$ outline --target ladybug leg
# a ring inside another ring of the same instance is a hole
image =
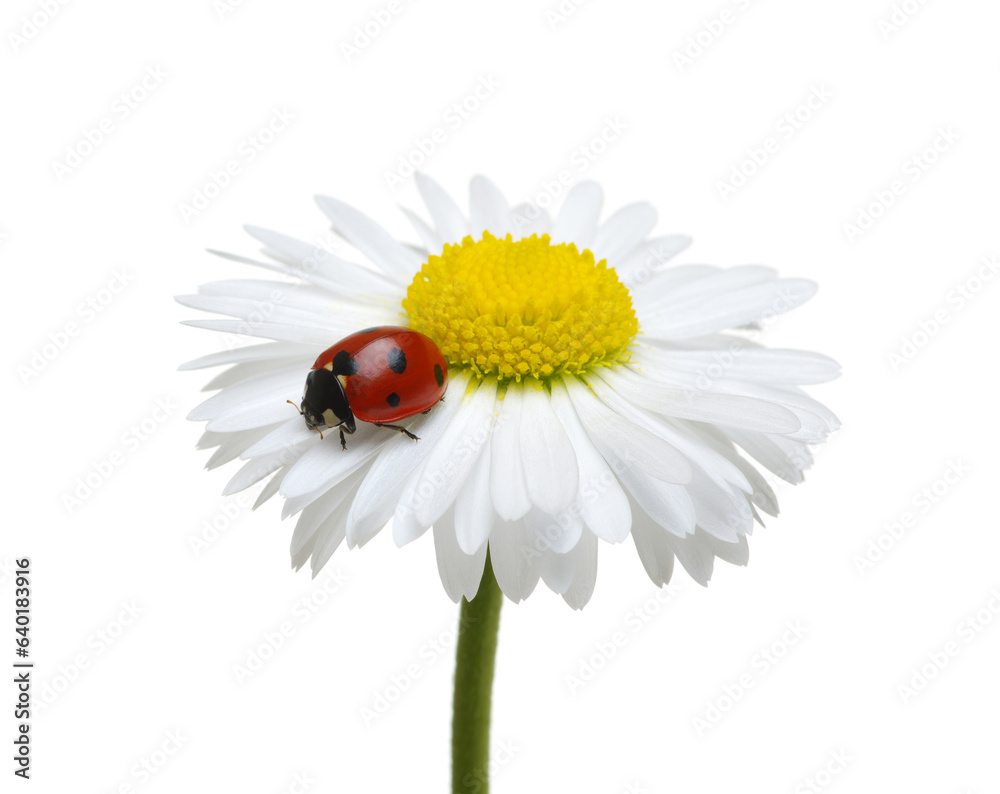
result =
[[[425,411],[421,412],[423,414],[429,414],[432,409],[430,408]],[[440,398],[438,402],[443,402],[445,398],[443,394]]]
[[[346,451],[346,441],[344,432],[342,428],[340,430],[340,440],[342,447],[342,449]]]
[[[376,426],[394,430],[404,434],[411,439],[415,441],[419,440],[419,437],[411,433],[406,429],[400,426],[380,423],[374,423]]]

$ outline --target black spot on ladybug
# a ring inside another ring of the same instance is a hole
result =
[[[334,374],[348,376],[354,375],[358,370],[358,364],[349,354],[346,350],[340,350],[334,357],[332,361]]]
[[[401,349],[397,348],[392,348],[387,355],[387,362],[390,369],[397,374],[402,374],[406,369],[407,364],[405,355]]]
[[[371,327],[363,329],[356,333],[363,334],[371,333],[374,332],[379,331],[383,328],[380,326],[374,326],[376,327]]]
[[[394,408],[398,406],[400,402],[400,396],[394,392],[387,396],[386,400],[389,405]]]
[[[444,374],[440,365],[439,364],[435,364],[433,369],[434,373],[434,378],[439,388],[444,384]]]

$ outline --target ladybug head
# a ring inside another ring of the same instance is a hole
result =
[[[300,410],[308,427],[315,429],[340,427],[345,433],[354,433],[356,428],[354,415],[350,408],[342,385],[338,377],[325,367],[309,371],[307,378]]]

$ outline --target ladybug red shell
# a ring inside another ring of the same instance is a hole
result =
[[[300,409],[309,428],[339,427],[342,446],[346,449],[345,433],[353,433],[356,429],[355,419],[399,431],[416,440],[416,436],[394,423],[429,410],[443,397],[447,388],[447,364],[436,344],[428,337],[409,328],[394,326],[380,326],[362,330],[348,336],[324,351],[317,359],[307,377]]]

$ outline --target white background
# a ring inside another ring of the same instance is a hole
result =
[[[339,550],[327,568],[344,582],[289,572],[290,522],[280,523],[277,501],[251,513],[246,500],[218,496],[237,463],[206,473],[187,412],[200,401],[205,373],[176,373],[178,363],[221,348],[224,341],[178,323],[197,315],[171,301],[205,281],[252,275],[203,249],[256,254],[241,225],[251,222],[313,241],[329,237],[312,195],[323,192],[351,202],[409,241],[416,237],[395,205],[420,208],[411,177],[393,191],[384,177],[438,126],[446,135],[421,167],[463,200],[472,174],[490,174],[512,202],[537,198],[560,172],[603,182],[608,210],[645,198],[661,210],[657,233],[691,233],[696,242],[678,261],[732,265],[759,261],[822,285],[817,298],[765,330],[766,344],[820,350],[843,362],[842,379],[811,390],[844,420],[801,486],[778,485],[782,514],[754,534],[748,568],[719,564],[707,590],[675,573],[676,593],[656,595],[630,543],[603,548],[596,594],[580,613],[542,587],[524,604],[503,608],[494,711],[495,791],[803,792],[810,779],[830,791],[997,792],[1000,620],[996,486],[996,340],[1000,284],[975,279],[983,257],[998,254],[998,6],[984,1],[908,3],[891,31],[892,3],[885,2],[588,2],[580,5],[496,4],[400,0],[400,4],[264,3],[57,3],[7,2],[0,19],[3,126],[0,244],[4,283],[5,515],[0,546],[0,649],[13,660],[13,558],[33,559],[34,779],[9,788],[49,792],[294,791],[326,792],[447,790],[454,606],[439,584],[430,534],[400,551],[386,532],[362,551]],[[186,219],[180,210],[232,159],[241,170],[200,213]],[[290,636],[249,679],[234,672],[287,621]],[[13,686],[3,687],[3,789],[12,777]],[[362,715],[410,667],[420,676],[369,726]],[[719,189],[769,137],[777,148],[734,193]],[[120,464],[78,505],[64,498],[115,453]],[[278,110],[295,118],[250,160],[248,143]],[[451,108],[490,77],[500,85],[459,125]],[[392,20],[353,56],[343,48],[378,11]],[[816,90],[830,96],[795,128],[781,121]],[[585,155],[610,119],[626,129],[593,160]],[[953,464],[966,472],[927,503],[919,496]],[[858,236],[845,229],[871,202],[879,218]],[[931,680],[918,694],[899,691],[925,663]],[[887,551],[862,572],[856,562],[880,538]],[[86,133],[105,119],[113,126],[88,153]],[[207,520],[226,529],[196,554]],[[590,663],[602,669],[581,688],[568,681]],[[885,533],[908,513],[915,519],[898,540]],[[949,646],[954,652],[940,672],[931,659]],[[116,294],[105,292],[117,271],[127,284]],[[69,150],[90,155],[65,171]],[[127,109],[121,93],[147,94]],[[947,321],[920,335],[934,313]],[[888,210],[884,190],[902,186]],[[625,640],[606,661],[616,631]],[[782,635],[797,620],[803,636]]]

